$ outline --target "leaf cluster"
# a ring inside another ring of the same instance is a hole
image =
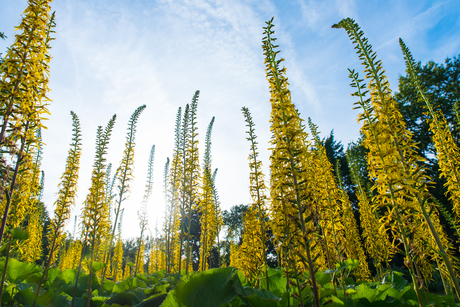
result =
[[[93,291],[91,301],[91,306],[105,307],[112,306],[159,306],[166,296],[167,292],[177,283],[178,277],[174,275],[167,277],[162,272],[151,274],[140,274],[126,278],[116,283],[110,280],[104,280],[103,284],[98,276],[92,275],[92,285]],[[4,292],[2,306],[30,306],[33,302],[38,285],[43,273],[42,268],[34,264],[21,262],[11,257],[6,274],[6,280],[8,284]],[[53,268],[48,271],[48,277],[39,294],[36,306],[56,306],[69,307],[74,293],[74,283],[77,273],[77,269],[69,269],[62,271],[57,268]],[[76,287],[75,306],[86,306],[89,276],[82,272]],[[103,263],[93,262],[93,270],[96,272],[104,267]]]

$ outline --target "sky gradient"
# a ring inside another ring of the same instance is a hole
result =
[[[270,96],[264,70],[264,60],[261,44],[264,23],[274,15],[275,33],[287,71],[293,100],[305,120],[310,116],[324,138],[333,128],[335,137],[345,145],[358,138],[360,125],[356,121],[358,111],[352,109],[355,99],[351,96],[347,68],[363,70],[345,31],[341,29],[331,29],[331,25],[346,17],[357,20],[382,62],[393,90],[397,91],[398,76],[405,73],[404,62],[398,43],[399,36],[403,39],[417,61],[443,63],[446,57],[458,56],[460,52],[460,7],[457,1],[376,1],[332,0],[318,1],[296,0],[129,0],[55,0],[51,8],[56,11],[56,40],[52,42],[50,119],[46,123],[48,130],[42,132],[45,145],[42,169],[46,172],[44,201],[51,213],[53,204],[71,140],[71,109],[80,117],[83,145],[77,204],[72,215],[79,215],[90,184],[97,126],[106,124],[114,113],[118,116],[109,146],[108,160],[117,168],[121,160],[129,117],[138,106],[146,104],[147,108],[139,118],[135,154],[135,178],[131,185],[131,195],[122,205],[125,209],[123,237],[135,237],[140,231],[136,213],[140,207],[147,174],[147,165],[150,146],[156,145],[153,195],[149,204],[150,227],[154,233],[156,221],[160,230],[164,205],[162,187],[163,168],[167,157],[171,158],[174,139],[174,122],[177,108],[190,102],[195,90],[201,90],[198,106],[198,125],[201,164],[203,159],[206,128],[212,117],[216,116],[212,138],[212,168],[219,168],[216,183],[223,209],[250,202],[248,157],[250,146],[246,138],[242,106],[249,107],[256,125],[260,153],[268,182]],[[0,30],[9,38],[0,42],[0,50],[3,54],[14,39],[14,31],[27,4],[26,0],[0,0]]]

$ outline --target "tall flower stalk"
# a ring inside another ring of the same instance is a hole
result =
[[[140,225],[141,231],[139,239],[139,245],[137,254],[136,258],[135,269],[135,275],[140,272],[140,266],[143,266],[143,256],[141,260],[141,253],[145,247],[145,244],[143,240],[143,236],[145,231],[147,230],[148,222],[147,206],[149,198],[150,198],[153,185],[153,168],[154,164],[155,144],[151,147],[148,164],[147,179],[145,190],[142,202],[141,208],[138,212],[138,217]]]
[[[201,215],[200,257],[200,270],[204,271],[210,267],[211,257],[211,250],[217,235],[216,230],[217,222],[216,207],[214,201],[212,176],[211,171],[211,136],[215,117],[213,117],[207,128],[205,146],[205,151],[203,163],[203,179],[201,199],[198,206],[198,209]]]
[[[221,267],[221,254],[220,247],[221,243],[219,238],[220,234],[223,224],[222,210],[221,210],[219,198],[218,193],[216,186],[216,178],[218,169],[216,168],[213,173],[212,176],[211,181],[213,200],[215,208],[215,218],[216,222],[215,227],[217,250],[217,267]]]
[[[327,156],[325,148],[320,140],[316,124],[315,126],[309,118],[309,125],[312,135],[314,148],[312,150],[311,179],[314,183],[312,194],[314,206],[314,219],[318,229],[318,240],[320,244],[322,253],[326,258],[319,256],[320,263],[320,267],[326,268],[335,269],[335,265],[344,260],[347,242],[345,234],[345,228],[342,221],[342,206],[341,197],[336,178],[335,178],[332,165]]]
[[[393,254],[392,251],[392,247],[387,233],[379,231],[380,225],[379,221],[380,217],[377,206],[370,199],[369,194],[359,173],[357,160],[353,153],[354,146],[350,145],[346,153],[347,161],[349,166],[352,180],[356,187],[356,193],[358,200],[358,204],[360,215],[360,223],[362,230],[362,235],[364,239],[364,243],[366,250],[372,259],[377,270],[378,275],[380,280],[381,274],[382,263],[388,266]]]
[[[105,129],[99,126],[97,130],[96,145],[96,152],[94,160],[91,182],[89,193],[86,198],[82,212],[82,234],[84,246],[82,252],[83,254],[87,245],[90,249],[90,261],[89,270],[90,268],[88,291],[87,306],[90,307],[91,293],[91,288],[93,269],[93,263],[96,251],[101,242],[102,238],[106,237],[110,229],[109,210],[105,193],[106,193],[105,181],[106,173],[106,159],[107,149],[109,141],[115,121],[116,114],[110,120]]]
[[[60,248],[64,234],[64,228],[70,217],[71,208],[75,203],[79,170],[80,166],[81,148],[81,131],[79,117],[72,111],[71,111],[73,131],[71,147],[68,153],[65,170],[61,177],[61,181],[58,186],[59,190],[57,199],[55,203],[54,217],[49,225],[47,237],[50,243],[50,247],[48,251],[48,255],[44,271],[41,280],[38,284],[34,305],[38,296],[41,286],[50,266],[56,261],[56,251]]]
[[[75,205],[81,153],[81,130],[79,118],[72,110],[71,113],[73,124],[72,132],[73,131],[71,147],[68,153],[65,170],[61,178],[62,180],[59,184],[58,196],[55,204],[54,217],[51,221],[48,231],[48,242],[50,242],[50,248],[48,253],[47,266],[48,267],[54,263],[56,259],[55,254],[56,250],[58,250],[62,242],[65,226],[70,217],[71,208]]]
[[[376,55],[364,34],[354,20],[347,18],[332,27],[345,29],[365,67],[365,74],[371,99],[365,99],[365,86],[354,71],[350,71],[350,76],[353,81],[351,85],[359,90],[354,94],[359,97],[359,104],[364,112],[359,117],[364,123],[362,131],[365,136],[365,144],[369,151],[368,157],[369,173],[375,179],[373,188],[378,192],[376,199],[380,206],[387,209],[384,218],[385,222],[393,231],[393,235],[403,243],[406,263],[412,277],[420,306],[424,305],[418,286],[422,278],[419,272],[419,264],[415,260],[414,256],[421,252],[429,253],[429,249],[438,250],[448,267],[450,262],[445,252],[435,217],[429,215],[437,210],[429,201],[430,196],[427,187],[429,179],[420,163],[425,160],[416,153],[416,146],[392,97],[389,83],[385,77],[381,61],[376,59]],[[419,230],[428,229],[433,240],[426,240],[426,233]],[[396,225],[392,226],[394,220]]]
[[[130,185],[129,185],[133,178],[135,139],[136,127],[138,119],[142,112],[146,107],[144,104],[135,110],[131,116],[128,125],[125,147],[122,160],[119,168],[117,172],[118,192],[115,208],[115,217],[111,233],[109,239],[109,248],[105,252],[104,261],[106,264],[111,262],[111,253],[113,246],[113,242],[122,202],[126,199],[130,190]],[[103,280],[106,274],[107,265],[103,270]]]
[[[0,229],[0,244],[3,238],[20,165],[24,158],[24,151],[26,147],[26,143],[34,140],[33,133],[38,129],[43,127],[42,120],[49,112],[46,107],[49,100],[47,96],[49,77],[49,63],[51,58],[49,52],[51,39],[50,35],[55,27],[54,18],[54,13],[50,16],[50,6],[51,0],[29,0],[29,4],[17,29],[21,32],[15,36],[15,41],[0,64],[0,108],[2,112],[2,121],[0,129],[0,146],[3,151],[11,153],[15,164],[6,196],[6,201],[3,211],[2,223]]]
[[[200,176],[199,154],[198,149],[198,142],[197,111],[199,92],[197,89],[192,99],[190,106],[189,121],[190,125],[189,136],[189,141],[187,142],[186,155],[186,161],[184,168],[186,171],[186,179],[187,185],[183,188],[186,190],[187,198],[187,202],[185,203],[187,215],[186,219],[187,223],[185,230],[186,247],[185,248],[186,257],[185,266],[185,273],[187,276],[191,265],[191,252],[190,248],[191,234],[191,229],[192,213],[194,209],[195,211],[198,200],[198,191]]]
[[[178,265],[177,260],[181,258],[176,256],[179,252],[180,234],[179,226],[180,222],[179,200],[181,195],[180,186],[182,182],[183,168],[183,163],[181,146],[182,142],[181,135],[181,124],[182,108],[179,107],[176,115],[175,128],[174,134],[175,134],[174,150],[167,180],[168,189],[165,194],[166,202],[166,218],[164,227],[165,239],[165,266],[166,274],[169,274],[177,269]],[[165,177],[166,175],[166,165],[165,167]]]
[[[334,246],[337,257],[334,262],[340,262],[344,259],[343,254],[346,254],[347,258],[359,260],[359,265],[355,274],[362,280],[369,278],[370,274],[361,241],[356,222],[348,196],[341,185],[341,177],[338,167],[336,170],[336,176],[334,176],[333,167],[327,156],[325,147],[319,137],[318,128],[309,117],[308,122],[314,139],[315,153],[315,165],[316,163],[314,182],[318,188],[315,194],[319,194],[322,201],[319,210],[322,215],[322,232],[327,244],[326,253],[330,247]],[[333,262],[329,258],[328,261]],[[329,264],[330,269],[332,264]]]
[[[267,249],[266,245],[268,240],[267,235],[268,223],[266,187],[262,170],[262,162],[259,158],[257,137],[255,133],[255,126],[249,108],[243,107],[242,110],[248,130],[246,132],[248,135],[247,140],[251,143],[249,158],[250,173],[249,177],[250,181],[250,194],[253,202],[250,209],[245,216],[245,234],[248,239],[252,237],[251,240],[246,240],[247,243],[243,240],[243,245],[253,242],[255,244],[248,244],[248,247],[242,246],[242,250],[249,249],[261,255],[250,260],[249,266],[254,266],[257,276],[259,268],[263,266],[267,290],[269,290],[269,283],[267,257]],[[251,237],[250,229],[254,232]],[[251,225],[253,223],[256,225]]]
[[[446,178],[446,186],[453,204],[453,210],[456,216],[456,222],[459,223],[460,219],[460,149],[454,141],[451,131],[444,115],[440,112],[435,112],[432,103],[429,101],[425,92],[422,88],[415,69],[416,65],[409,48],[405,44],[401,38],[399,41],[402,52],[403,52],[406,65],[406,69],[412,81],[415,85],[419,94],[425,103],[430,113],[430,129],[433,134],[433,140],[436,150],[436,156],[438,160],[441,173],[441,177]],[[444,246],[447,242],[441,242],[442,238],[438,234],[439,231],[436,231],[436,221],[433,226],[429,217],[424,211],[424,215],[439,249],[439,254],[446,265],[448,273],[456,291],[458,297],[460,300],[460,285],[450,260]],[[437,215],[433,218],[438,218]]]
[[[189,201],[188,192],[190,190],[189,185],[188,176],[188,172],[190,172],[190,167],[188,163],[187,154],[188,154],[187,149],[189,145],[190,139],[190,106],[191,105],[187,104],[184,110],[183,118],[181,126],[180,137],[180,151],[182,168],[181,169],[180,181],[179,186],[180,190],[179,225],[178,237],[176,239],[178,242],[178,248],[176,259],[178,267],[178,273],[181,274],[182,264],[183,245],[185,232],[184,228],[186,212],[188,206],[187,203]]]
[[[277,55],[280,51],[276,49],[273,27],[273,19],[265,23],[268,25],[264,29],[263,48],[265,57],[266,75],[270,87],[272,112],[271,117],[271,128],[272,136],[271,143],[273,147],[271,158],[271,189],[270,193],[272,206],[273,222],[273,229],[275,236],[287,252],[288,259],[294,260],[294,246],[297,254],[310,275],[314,306],[319,307],[319,294],[315,276],[316,268],[312,251],[312,236],[316,231],[312,221],[312,208],[308,200],[310,188],[308,185],[306,163],[310,157],[306,142],[307,136],[298,112],[291,100],[291,96],[288,87],[285,68],[280,68],[280,64],[284,59],[277,59]],[[302,307],[305,305],[302,293],[303,285],[301,284],[303,279],[296,265],[292,263],[291,267],[294,273],[296,286],[298,290],[297,297]]]
[[[197,108],[198,103],[199,91],[197,91],[193,95],[191,105],[187,104],[184,111],[180,135],[180,148],[182,163],[180,182],[180,225],[177,263],[178,261],[178,271],[181,275],[182,265],[182,255],[184,251],[184,239],[185,241],[185,273],[187,276],[191,265],[191,255],[190,251],[191,231],[191,223],[193,211],[197,209],[198,194],[198,190],[200,175],[200,171],[198,145]]]

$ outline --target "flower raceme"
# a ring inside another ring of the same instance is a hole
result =
[[[329,269],[334,269],[336,263],[343,261],[344,253],[350,259],[357,259],[360,263],[355,276],[363,280],[368,279],[370,275],[365,254],[361,244],[361,240],[351,205],[347,195],[341,185],[341,178],[338,167],[336,176],[334,175],[332,165],[327,156],[325,147],[319,137],[317,127],[309,117],[308,121],[314,140],[314,157],[315,163],[313,164],[314,172],[313,179],[315,183],[315,191],[317,211],[320,216],[318,223],[321,225],[322,235],[322,241],[328,262]],[[329,250],[332,248],[336,250]]]
[[[201,199],[199,203],[198,208],[201,214],[201,226],[200,249],[200,270],[204,271],[210,267],[210,253],[216,239],[217,235],[216,231],[217,227],[218,219],[216,203],[214,201],[213,188],[213,184],[211,172],[211,135],[214,122],[214,116],[209,124],[206,135],[205,149],[205,153],[203,167],[203,179]]]
[[[250,173],[249,177],[250,181],[250,194],[253,202],[250,209],[247,212],[245,216],[243,243],[240,249],[244,252],[243,265],[245,268],[243,271],[249,279],[259,278],[260,270],[264,270],[267,290],[269,290],[268,266],[266,262],[267,257],[266,244],[269,239],[267,235],[269,225],[268,221],[267,206],[266,187],[262,170],[262,163],[259,159],[255,130],[255,126],[248,108],[243,107],[242,110],[248,128],[247,132],[248,136],[247,139],[251,144],[250,153],[248,158],[249,160]]]
[[[420,306],[424,305],[417,285],[420,278],[417,278],[419,266],[423,266],[423,255],[430,254],[430,249],[438,252],[447,268],[452,281],[456,289],[460,293],[460,287],[458,283],[450,261],[447,255],[442,238],[444,234],[438,232],[436,207],[428,202],[430,196],[426,185],[430,180],[421,164],[425,160],[416,153],[416,145],[392,97],[389,84],[385,76],[381,61],[376,59],[376,55],[364,34],[354,20],[347,18],[332,27],[345,29],[365,67],[365,76],[368,81],[367,92],[355,72],[350,70],[352,85],[358,91],[353,94],[359,98],[358,105],[363,110],[358,119],[363,122],[362,132],[368,152],[368,167],[370,176],[374,179],[373,189],[377,194],[374,198],[375,202],[385,211],[382,230],[391,229],[394,239],[394,247],[399,240],[404,245],[405,261],[412,277]],[[426,240],[420,229],[429,229],[432,240]],[[432,219],[428,212],[436,212]],[[368,92],[371,98],[364,98]],[[421,274],[430,275],[426,271]]]
[[[460,223],[460,149],[454,141],[452,134],[444,114],[440,111],[436,111],[427,96],[420,83],[416,69],[416,64],[409,49],[405,44],[403,40],[399,39],[400,46],[403,53],[406,65],[406,70],[422,99],[425,103],[430,115],[429,122],[429,128],[433,135],[433,141],[436,151],[436,157],[438,160],[441,173],[441,177],[446,179],[445,185],[450,196],[456,218],[456,222]]]
[[[272,20],[266,22],[262,47],[265,55],[266,75],[269,85],[271,97],[271,127],[272,137],[270,142],[273,147],[270,159],[271,180],[271,217],[275,238],[281,245],[288,262],[294,260],[296,256],[300,257],[299,261],[304,268],[299,272],[296,264],[291,264],[296,280],[300,304],[304,305],[301,293],[302,286],[300,283],[302,270],[308,271],[311,279],[312,292],[314,296],[314,305],[319,307],[319,295],[315,277],[316,267],[312,253],[314,243],[312,235],[316,232],[312,217],[314,211],[309,201],[311,188],[308,179],[307,161],[311,161],[311,155],[308,150],[306,141],[307,137],[302,121],[297,110],[292,102],[287,80],[285,76],[286,68],[280,68],[280,64],[284,59],[277,60],[276,56],[280,51],[275,50],[278,46],[274,45],[273,28]]]
[[[357,162],[353,156],[353,149],[350,145],[346,153],[348,164],[350,167],[352,179],[357,188],[357,194],[360,216],[360,223],[362,230],[362,234],[366,250],[373,260],[375,265],[380,268],[382,263],[388,264],[392,256],[392,250],[390,241],[387,233],[379,231],[380,225],[379,221],[380,217],[378,207],[369,199],[369,195],[360,176],[358,175]]]

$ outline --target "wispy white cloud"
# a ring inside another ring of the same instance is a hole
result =
[[[388,45],[397,45],[399,37],[404,37],[405,39],[409,39],[416,35],[423,33],[430,29],[437,24],[442,17],[446,14],[446,11],[443,9],[449,1],[445,1],[443,2],[436,2],[431,6],[425,10],[410,18],[406,21],[402,20],[400,24],[392,25],[390,29],[385,35],[384,33],[385,41],[377,47],[382,48]]]
[[[300,7],[301,13],[302,11],[303,22],[306,22],[309,27],[314,29],[320,19],[321,9],[322,6],[320,1],[308,0],[298,0],[298,3]]]
[[[356,2],[353,0],[335,0],[338,11],[339,16],[343,18],[349,17],[353,18],[357,18],[357,13]]]

